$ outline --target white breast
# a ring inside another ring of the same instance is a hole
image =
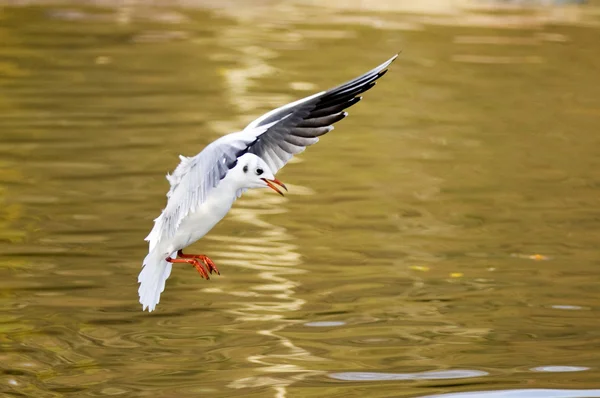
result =
[[[169,245],[167,251],[170,254],[186,247],[203,237],[207,233],[225,216],[232,206],[237,196],[234,190],[224,179],[210,194],[206,201],[197,209],[186,217],[181,223]]]

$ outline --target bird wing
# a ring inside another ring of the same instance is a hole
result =
[[[358,95],[372,88],[377,80],[385,74],[389,65],[397,58],[397,55],[372,70],[354,79],[332,89],[318,93],[283,106],[267,113],[250,123],[243,131],[226,135],[211,143],[195,157],[180,156],[181,161],[172,175],[166,175],[171,186],[167,196],[169,201],[160,216],[155,221],[154,227],[145,240],[149,242],[151,252],[159,242],[173,237],[184,218],[191,212],[195,211],[206,199],[212,189],[216,187],[230,169],[235,167],[238,158],[245,153],[252,153],[262,158],[274,174],[286,164],[292,157],[318,141],[318,137],[332,130],[332,124],[346,117],[344,110],[363,99]]]
[[[206,199],[210,193],[233,167],[237,164],[238,157],[246,153],[250,144],[263,132],[272,125],[269,124],[255,128],[243,133],[235,133],[224,136],[211,143],[195,156],[191,157],[180,156],[180,162],[172,174],[165,176],[170,184],[170,189],[167,194],[168,201],[160,216],[154,220],[154,227],[145,240],[149,242],[149,250],[152,251],[160,241],[168,240],[174,236],[179,226],[186,216],[197,209]]]
[[[390,64],[397,58],[397,55],[368,72],[356,78],[334,88],[310,96],[280,107],[265,114],[252,122],[245,128],[243,132],[255,132],[259,127],[269,125],[248,148],[248,152],[252,153],[262,158],[268,165],[274,174],[280,169],[296,154],[300,153],[308,146],[318,142],[318,137],[334,129],[332,125],[348,115],[343,111],[363,99],[359,95],[365,92],[374,86],[377,80],[385,74]]]

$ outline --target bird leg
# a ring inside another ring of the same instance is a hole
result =
[[[187,263],[193,265],[196,269],[202,276],[204,278],[208,280],[210,278],[207,272],[196,258],[176,258],[174,259],[170,257],[169,257],[165,260],[171,263]]]
[[[206,267],[212,275],[213,271],[217,274],[220,275],[219,271],[214,263],[208,256],[199,254],[184,254],[182,250],[179,250],[177,253],[178,257],[185,258],[191,258],[200,260]]]

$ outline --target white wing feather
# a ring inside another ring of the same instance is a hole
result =
[[[175,234],[178,228],[187,215],[196,211],[209,195],[211,190],[216,187],[229,169],[234,166],[238,155],[246,151],[249,145],[256,140],[258,136],[272,125],[272,123],[257,128],[227,135],[222,137],[208,145],[203,151],[193,157],[180,156],[180,162],[172,174],[166,176],[171,186],[167,194],[168,201],[160,216],[154,220],[154,227],[145,239],[149,244],[149,250],[151,253],[160,242],[168,242]]]

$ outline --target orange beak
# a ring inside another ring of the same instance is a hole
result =
[[[276,184],[288,191],[288,190],[284,183],[275,178],[271,180],[265,178],[261,178],[269,187],[282,196],[284,196],[283,192],[274,184]]]

